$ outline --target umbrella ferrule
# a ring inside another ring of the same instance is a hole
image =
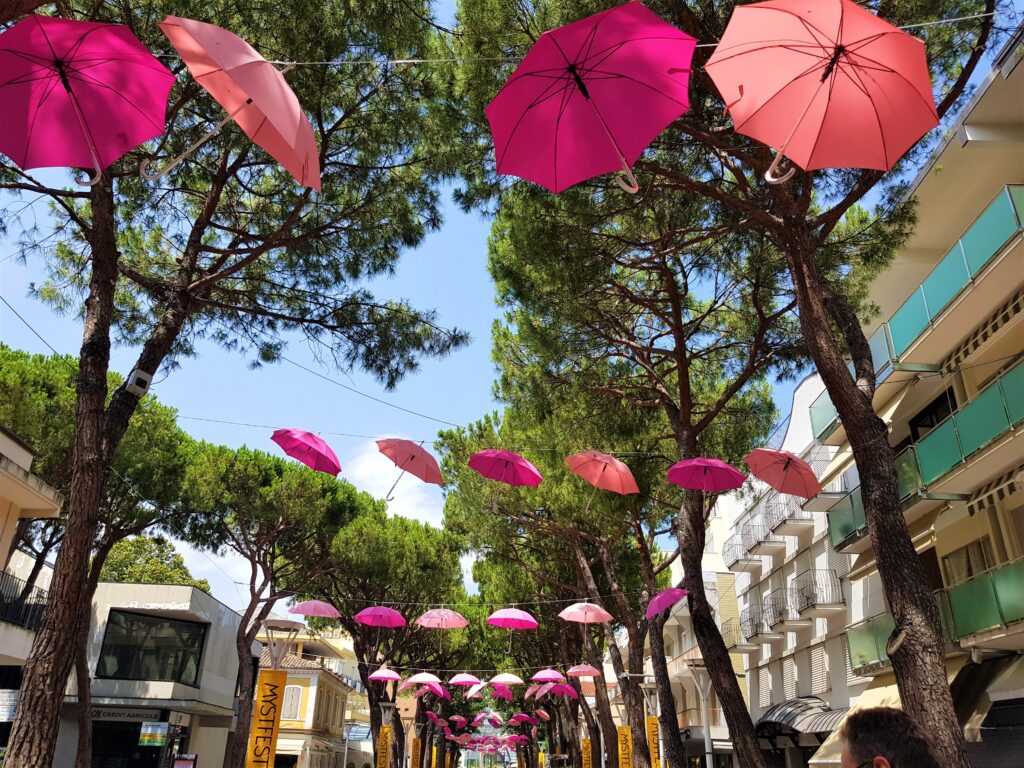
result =
[[[65,62],[60,59],[56,58],[54,60],[54,66],[64,88],[69,93],[71,93],[71,89],[67,71],[65,67]]]
[[[847,51],[843,45],[837,45],[830,60],[827,65],[822,76],[821,81],[823,82],[827,80],[834,70],[839,61],[840,57]]]
[[[585,84],[577,69],[575,64],[568,64],[568,71],[571,75],[577,87],[585,99],[589,100],[590,96]]]

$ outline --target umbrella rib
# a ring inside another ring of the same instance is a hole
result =
[[[884,160],[887,164],[889,160],[889,154],[884,130],[879,115],[877,106],[873,97],[868,88],[860,78],[862,74],[852,67],[846,73],[852,82],[854,73],[857,78],[856,85],[861,88],[871,104],[878,129],[879,136],[882,146]]]
[[[659,90],[653,85],[637,79],[631,76],[620,73],[608,72],[597,70],[591,70],[607,77],[597,79],[624,79],[650,90],[654,93],[667,99],[672,101],[678,105],[686,107],[688,105],[669,95]]]
[[[820,61],[827,61],[828,56],[823,56],[822,52],[826,50],[823,46],[809,44],[800,46],[789,44],[784,44],[780,45],[769,42],[765,42],[756,48],[752,48],[725,56],[718,58],[713,62],[709,62],[713,66],[720,63],[738,58],[749,54],[758,53],[768,50],[782,49],[803,55],[814,56]],[[801,48],[806,48],[809,50],[798,50]]]
[[[815,67],[811,67],[795,77],[788,83],[777,91],[773,98],[778,96],[783,91],[798,81],[812,74],[816,74]],[[772,102],[772,99],[767,99],[760,105],[744,120],[742,124],[737,124],[737,127],[741,127],[758,115],[758,113]]]
[[[28,139],[25,146],[24,157],[27,160],[32,141],[36,134],[34,127],[37,120],[40,114],[41,110],[37,108],[33,113],[29,127],[28,134]],[[59,79],[55,76],[49,84],[49,89],[45,91],[37,102],[39,106],[46,102],[55,90]]]
[[[865,67],[850,60],[850,67],[854,66],[860,69],[870,70],[872,69],[894,75],[903,80],[922,101],[924,105],[934,112],[934,104],[929,104],[927,99],[923,96],[917,88],[907,77],[897,70],[886,66],[883,63],[865,56],[861,53],[855,54],[859,59],[863,59],[875,65],[875,67]]]
[[[69,74],[69,81],[73,78],[90,85],[110,91],[129,106],[154,127],[162,129],[164,126],[153,121],[140,107],[130,100],[118,90],[103,82],[77,72],[73,72]]]
[[[595,52],[588,53],[588,57],[581,62],[581,64],[587,64],[593,59],[602,56],[606,59],[630,43],[637,42],[644,42],[654,40],[663,40],[676,41],[682,44],[688,44],[690,41],[680,38],[676,35],[651,35],[647,36],[630,38],[622,40],[618,40]]]
[[[527,106],[523,110],[509,134],[501,153],[501,157],[496,157],[496,164],[501,163],[520,126],[530,111],[549,99],[560,94],[559,90],[555,89],[548,93],[544,93]],[[561,93],[573,85],[567,82],[563,82]],[[545,90],[551,89],[549,85]]]

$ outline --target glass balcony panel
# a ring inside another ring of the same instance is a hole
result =
[[[998,569],[991,572],[993,588],[999,608],[1003,624],[1008,624],[1018,621],[1024,620],[1024,559]]]
[[[996,437],[1009,429],[1010,425],[1004,405],[1000,386],[996,385],[987,388],[978,394],[955,413],[954,418],[963,457],[968,457]]]
[[[961,637],[1000,626],[1000,620],[998,608],[990,574],[986,573],[973,579],[950,588],[948,592],[951,610],[958,635]]]
[[[875,617],[868,622],[874,635],[876,646],[878,650],[878,661],[882,661],[888,659],[886,651],[889,638],[895,627],[895,621],[891,614],[886,613]]]
[[[965,261],[960,242],[957,242],[946,256],[938,262],[922,283],[923,290],[930,318],[934,320],[949,303],[967,284],[970,279],[970,275]]]
[[[1004,190],[978,218],[961,239],[965,256],[972,276],[977,275],[988,262],[1018,228],[1018,224],[1008,193]]]
[[[1024,419],[1024,363],[1019,363],[1002,377],[999,385],[1002,390],[1010,423],[1015,426]]]
[[[813,431],[816,438],[820,439],[830,433],[837,420],[837,413],[826,391],[821,393],[817,399],[812,403],[809,409],[811,422]]]
[[[878,376],[878,380],[883,380],[888,374],[888,370],[891,366],[891,354],[887,330],[887,326],[883,324],[868,340],[872,358],[875,373],[879,374],[885,370],[885,376]]]
[[[900,498],[903,499],[918,491],[921,487],[921,478],[914,446],[910,446],[897,455],[895,462],[899,479],[900,493]]]
[[[896,312],[888,322],[893,350],[895,357],[899,358],[926,328],[930,322],[925,301],[924,295],[919,286]]]
[[[860,486],[831,507],[827,512],[830,540],[834,550],[846,540],[862,531],[867,526],[863,506]]]
[[[959,447],[954,418],[948,418],[915,445],[922,482],[927,485],[945,474],[953,467],[962,461],[963,457]]]
[[[1009,188],[1012,200],[1017,214],[1019,226],[1024,226],[1024,186],[1017,185],[1015,186],[1010,186]]]

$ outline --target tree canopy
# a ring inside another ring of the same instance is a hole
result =
[[[139,535],[119,541],[112,547],[100,572],[100,581],[127,583],[189,585],[210,593],[210,584],[204,579],[195,579],[187,567],[181,554],[177,552],[172,542],[164,538]]]

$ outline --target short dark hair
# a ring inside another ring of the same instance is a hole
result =
[[[850,754],[857,764],[879,757],[885,757],[894,768],[941,768],[922,731],[906,713],[898,709],[886,707],[853,710],[846,718],[840,734],[841,738],[848,745]]]

